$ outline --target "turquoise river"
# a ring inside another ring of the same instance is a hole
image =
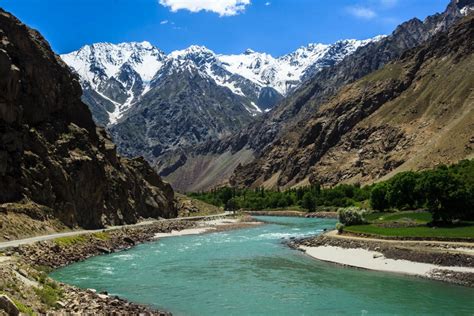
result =
[[[259,217],[268,224],[253,228],[214,233],[167,238],[154,242],[139,245],[127,251],[95,257],[55,271],[50,275],[55,279],[84,288],[92,288],[171,312],[175,315],[474,315],[474,289],[411,277],[349,268],[315,260],[300,252],[289,248],[282,243],[283,239],[319,234],[326,228],[334,227],[335,220],[276,217]]]

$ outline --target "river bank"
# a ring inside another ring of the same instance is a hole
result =
[[[467,286],[474,287],[474,243],[434,241],[409,241],[389,240],[340,235],[339,236],[335,230],[319,236],[291,242],[289,246],[302,250],[315,259],[363,269],[391,272],[405,274]]]
[[[129,314],[170,315],[164,311],[155,310],[146,306],[132,303],[115,296],[110,296],[106,293],[98,293],[94,290],[85,290],[76,288],[63,283],[56,282],[47,277],[47,273],[55,269],[95,256],[129,249],[136,245],[169,236],[175,236],[180,234],[203,233],[252,226],[255,222],[244,219],[231,219],[224,218],[205,221],[178,220],[172,221],[161,221],[138,226],[126,227],[119,229],[65,237],[5,249],[0,255],[0,294],[4,294],[11,298],[23,313],[33,312],[42,314],[49,313],[62,313],[95,314],[105,312],[115,314]]]
[[[289,217],[293,217],[316,218],[325,218],[338,219],[338,213],[334,211],[325,211],[309,213],[307,212],[292,210],[278,210],[274,211],[266,210],[260,211],[246,211],[243,213],[253,216],[266,216]]]

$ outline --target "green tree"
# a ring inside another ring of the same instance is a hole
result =
[[[227,187],[226,187],[221,190],[219,196],[220,194],[220,200],[221,200],[223,205],[225,206],[229,200],[233,198],[233,191],[231,188]]]
[[[306,209],[310,212],[314,212],[316,209],[316,200],[315,196],[313,192],[312,192],[309,191],[304,194],[302,199],[301,206]]]
[[[382,182],[375,185],[373,187],[371,191],[370,198],[370,203],[373,209],[380,210],[378,211],[383,211],[389,208],[389,203],[387,199],[387,192],[388,186],[387,184]]]
[[[236,211],[238,207],[238,205],[235,199],[236,198],[230,198],[225,205],[225,211],[232,212],[235,214]]]
[[[434,222],[449,222],[455,219],[460,219],[468,217],[469,210],[472,210],[472,199],[470,190],[467,185],[447,169],[443,168],[425,172],[418,184],[417,190],[423,192],[426,206],[432,214]]]
[[[398,209],[412,209],[417,207],[417,201],[419,200],[417,197],[417,190],[415,190],[417,184],[418,178],[417,174],[413,172],[405,172],[396,175],[389,181],[390,185],[387,189],[386,197],[388,200],[389,205]]]
[[[305,192],[304,191],[302,188],[297,188],[296,193],[296,198],[297,202],[301,201]]]

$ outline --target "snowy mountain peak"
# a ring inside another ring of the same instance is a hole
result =
[[[139,43],[142,47],[150,49],[153,49],[154,47],[150,42],[146,41],[143,41]]]
[[[342,40],[331,45],[314,43],[301,47],[289,54],[276,58],[269,54],[247,49],[242,54],[232,55],[219,55],[204,46],[193,45],[183,50],[174,51],[167,55],[147,41],[114,44],[108,43],[100,43],[86,45],[77,51],[61,56],[66,63],[78,73],[89,103],[97,103],[96,106],[105,108],[108,118],[103,120],[112,125],[148,91],[168,77],[184,71],[211,80],[216,84],[227,88],[246,103],[250,113],[257,113],[269,110],[276,102],[321,69],[336,64],[362,46],[381,39],[382,36],[366,40]]]
[[[365,40],[347,40],[339,41],[332,45],[317,43],[313,43],[299,48],[293,52],[277,58],[265,53],[258,53],[249,49],[242,54],[238,55],[217,55],[225,69],[232,73],[236,73],[251,81],[256,83],[262,87],[272,87],[282,95],[286,95],[302,82],[301,81],[309,78],[315,73],[325,67],[333,65],[339,62],[348,55],[353,53],[360,47],[364,46],[372,42],[380,40],[383,37],[374,37],[376,38]]]
[[[178,50],[174,51],[169,54],[169,57],[173,58],[184,59],[195,56],[204,55],[215,55],[213,51],[209,50],[208,48],[204,46],[193,45],[183,50]]]
[[[102,80],[118,76],[122,66],[127,63],[139,74],[143,81],[150,81],[159,69],[166,56],[162,51],[145,41],[146,42],[135,42],[115,44],[107,43],[97,43],[90,45],[86,45],[77,51],[67,54],[61,56],[66,63],[71,67],[80,75],[81,79],[86,80],[95,88]]]
[[[245,50],[243,54],[246,55],[250,55],[256,53],[255,51],[249,48]]]

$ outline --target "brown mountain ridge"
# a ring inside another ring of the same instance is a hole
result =
[[[344,87],[335,97],[318,108],[309,120],[299,122],[295,129],[264,150],[261,156],[252,163],[237,168],[231,180],[232,185],[246,186],[286,187],[317,182],[328,185],[344,182],[368,183],[401,171],[429,168],[442,163],[453,163],[461,159],[473,157],[474,143],[474,57],[473,53],[474,19],[472,15],[454,26],[447,32],[441,33],[422,46],[404,53],[399,61],[393,62],[353,83]]]

